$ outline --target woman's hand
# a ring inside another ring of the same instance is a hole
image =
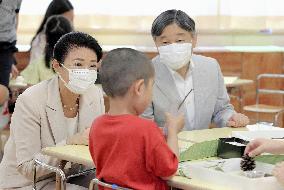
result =
[[[75,135],[74,135],[68,138],[67,137],[66,144],[69,145],[89,145],[89,136],[90,128],[85,129],[83,132],[76,133]]]
[[[250,157],[253,157],[265,152],[265,153],[280,154],[284,153],[284,141],[280,140],[275,140],[259,138],[252,141],[247,145],[245,150],[245,154],[249,154]]]

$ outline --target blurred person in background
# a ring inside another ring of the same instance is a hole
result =
[[[37,62],[38,58],[42,56],[44,53],[46,45],[46,38],[45,34],[44,27],[49,17],[55,15],[61,15],[65,17],[73,24],[73,19],[74,15],[73,6],[69,0],[52,0],[47,9],[43,19],[35,35],[32,39],[31,44],[30,55],[30,59],[29,64],[34,64],[32,63]]]
[[[6,86],[4,86],[0,84],[0,130],[4,128],[8,123],[10,119],[10,117],[7,105],[7,101],[9,97],[9,92]]]
[[[44,35],[46,39],[46,45],[43,54],[38,56],[38,58],[34,60],[34,64],[29,64],[26,69],[21,72],[21,74],[24,78],[26,83],[29,85],[33,85],[45,80],[49,79],[53,77],[55,73],[51,65],[51,60],[54,46],[61,36],[74,30],[73,29],[71,22],[63,16],[59,15],[55,15],[48,18],[43,30],[44,31]]]
[[[18,16],[21,5],[22,0],[0,0],[0,84],[4,85],[4,86],[8,87],[9,83],[10,76],[10,72],[13,71],[12,73],[17,76],[18,72],[14,64],[16,64],[15,59],[13,54],[17,51],[16,44],[17,37],[16,32],[18,24]]]

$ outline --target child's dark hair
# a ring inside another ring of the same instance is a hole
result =
[[[127,92],[132,84],[136,81],[140,79],[144,79],[145,84],[147,85],[150,78],[154,77],[155,72],[153,67],[149,59],[142,53],[133,49],[129,48],[119,48],[111,51],[105,57],[102,62],[102,66],[100,70],[101,80],[103,89],[106,94],[111,97],[124,96]]]
[[[75,48],[79,48],[83,47],[91,50],[96,53],[97,57],[97,61],[99,62],[102,57],[102,49],[100,45],[98,44],[97,40],[88,34],[81,32],[70,32],[70,33],[63,35],[58,41],[55,45],[53,52],[53,58],[57,60],[59,63],[64,64],[65,59],[68,54],[71,50]]]
[[[58,15],[54,15],[49,18],[45,26],[46,41],[45,54],[45,64],[47,68],[50,68],[50,61],[52,57],[53,53],[53,49],[56,43],[62,35],[66,34],[73,31],[73,29],[71,23],[63,16]]]

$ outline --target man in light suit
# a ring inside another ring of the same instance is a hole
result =
[[[152,103],[148,109],[143,113],[144,117],[154,119],[160,127],[163,127],[165,122],[165,112],[169,112],[173,114],[178,114],[183,113],[185,118],[185,130],[206,129],[212,121],[219,127],[244,127],[249,121],[245,115],[235,112],[228,96],[221,71],[218,63],[215,59],[203,56],[192,54],[192,50],[196,44],[195,23],[187,14],[179,10],[169,10],[162,13],[153,21],[151,33],[159,53],[152,61],[156,72]]]

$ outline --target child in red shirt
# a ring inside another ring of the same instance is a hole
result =
[[[151,101],[154,75],[154,70],[148,58],[142,53],[132,49],[126,48],[119,48],[109,52],[102,62],[102,66],[100,71],[102,86],[105,92],[109,97],[110,105],[110,109],[108,113],[96,119],[93,124],[90,130],[89,145],[90,152],[97,169],[97,178],[105,182],[134,189],[147,190],[161,190],[168,189],[166,181],[172,177],[176,172],[178,165],[178,159],[179,155],[177,133],[184,127],[184,120],[183,116],[174,117],[166,113],[166,126],[168,130],[167,143],[161,131],[153,121],[138,117],[148,106]]]

